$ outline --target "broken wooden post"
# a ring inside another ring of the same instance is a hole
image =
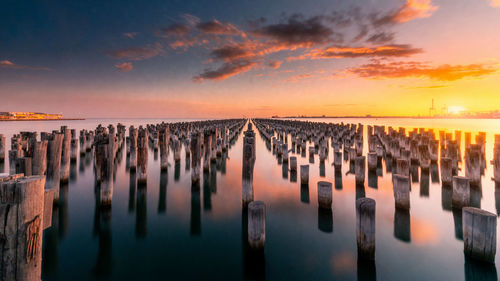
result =
[[[453,178],[452,207],[455,208],[462,209],[460,208],[466,207],[470,205],[470,184],[469,179],[465,177],[455,176]]]
[[[464,254],[468,257],[481,261],[491,263],[495,263],[496,247],[497,218],[495,214],[477,208],[469,207],[462,208],[463,220]]]
[[[375,211],[376,203],[374,199],[368,198],[361,198],[356,200],[356,232],[357,242],[358,256],[370,260],[374,260],[375,256]]]
[[[48,140],[47,151],[47,165],[45,187],[47,189],[54,189],[54,202],[58,202],[59,198],[60,180],[60,167],[61,163],[62,147],[63,135],[59,133],[55,132],[54,133],[45,135],[45,136],[42,135],[43,140]]]
[[[71,138],[70,151],[70,160],[71,162],[75,162],[77,161],[78,149],[78,140],[76,135],[76,131],[75,129],[71,129],[72,139]]]
[[[365,166],[366,161],[365,156],[357,156],[355,159],[355,180],[356,184],[360,185],[364,184],[365,178]]]
[[[330,209],[332,204],[332,183],[324,181],[319,181],[317,184],[318,203],[320,208]]]
[[[395,202],[395,207],[401,209],[409,209],[410,207],[410,182],[409,177],[397,174],[393,176],[393,182]]]
[[[71,132],[66,126],[62,126],[61,128],[61,132],[63,136],[62,145],[61,157],[60,172],[60,181],[64,183],[68,182],[69,178],[70,165],[70,161],[71,137]]]
[[[442,157],[440,161],[441,169],[441,180],[443,185],[450,185],[452,184],[453,176],[452,171],[453,173],[452,160],[453,159],[446,157]]]
[[[309,183],[309,165],[301,165],[300,167],[300,171],[301,185],[308,185]]]
[[[243,153],[242,176],[242,202],[243,206],[247,206],[254,198],[253,185],[253,172],[255,161],[255,134],[250,125],[249,128],[244,134],[243,143]]]
[[[375,152],[372,152],[368,153],[367,161],[368,163],[368,171],[375,171],[377,169],[378,157],[376,153]]]
[[[5,158],[6,151],[5,146],[6,148],[5,136],[2,134],[0,134],[0,162],[4,162]],[[0,172],[4,172],[2,171],[0,171]]]
[[[266,210],[264,202],[260,201],[253,201],[248,206],[248,242],[250,247],[254,250],[264,250],[266,237]]]
[[[200,176],[201,154],[201,141],[200,134],[197,132],[192,132],[191,135],[190,147],[191,161],[191,179],[192,185],[199,185],[200,180]]]
[[[0,231],[3,239],[2,244],[0,266],[1,280],[11,280],[15,281],[30,280],[40,280],[41,276],[42,250],[43,230],[50,226],[53,199],[49,197],[53,193],[44,191],[45,176],[17,177],[13,177],[0,179],[0,223]]]
[[[147,184],[147,175],[148,153],[148,137],[146,129],[140,127],[138,132],[137,143],[137,180],[139,186]]]
[[[169,128],[170,127],[166,126],[165,127],[160,129],[159,134],[160,157],[160,168],[163,172],[164,171],[168,170],[168,153],[170,134]],[[187,148],[186,151],[188,151]]]
[[[340,171],[340,170],[342,166],[342,152],[338,151],[334,152],[334,169]]]
[[[130,152],[129,161],[129,167],[131,171],[135,171],[137,166],[137,137],[138,133],[137,129],[134,128],[134,126],[130,126],[129,131]]]
[[[22,158],[18,158],[16,164],[16,174],[22,174],[25,176],[31,176],[32,174],[32,158],[28,157],[20,157]]]
[[[204,148],[203,167],[203,171],[207,171],[208,172],[210,168],[211,148],[211,130],[206,129],[204,132],[204,139],[203,137],[204,144]]]
[[[112,202],[113,190],[113,172],[114,160],[112,150],[112,146],[110,146],[109,142],[112,141],[106,133],[96,135],[94,144],[95,148],[95,160],[96,180],[99,185],[99,202],[100,206],[110,206]]]

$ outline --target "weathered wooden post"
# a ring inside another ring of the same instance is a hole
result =
[[[466,207],[470,205],[470,184],[469,179],[465,177],[455,176],[453,178],[452,207],[455,208],[462,209],[460,208]]]
[[[452,183],[453,177],[452,170],[453,172],[452,162],[452,158],[442,157],[440,161],[441,167],[441,180],[443,185],[451,185]]]
[[[11,175],[16,173],[16,164],[19,158],[22,158],[24,154],[22,149],[12,149],[14,150],[9,150],[9,174],[11,174]]]
[[[201,154],[201,143],[200,134],[197,132],[193,131],[191,134],[190,148],[191,154],[191,180],[193,185],[199,185],[200,180],[200,176]]]
[[[166,126],[165,127],[160,129],[159,134],[160,157],[160,168],[163,172],[164,171],[168,170],[168,153],[170,134],[169,128],[170,127]],[[187,148],[186,151],[188,151]]]
[[[95,148],[95,159],[96,175],[96,179],[99,185],[99,204],[102,206],[110,206],[112,202],[113,192],[113,170],[114,162],[112,146],[110,146],[110,141],[112,141],[106,133],[96,135],[94,144]]]
[[[47,165],[45,187],[47,189],[54,189],[54,202],[58,202],[59,198],[60,180],[60,167],[61,163],[62,147],[63,135],[59,133],[55,132],[54,133],[45,135],[45,139],[48,141],[47,150]]]
[[[371,152],[369,153],[368,154],[368,159],[367,157],[368,167],[368,171],[375,171],[377,169],[378,157],[376,153],[375,152]]]
[[[409,177],[397,174],[393,176],[394,195],[395,199],[395,207],[401,209],[409,209],[410,207],[410,182]]]
[[[47,167],[47,153],[48,141],[46,140],[42,140],[41,142],[37,142],[34,144],[32,158],[32,174],[34,175],[38,175],[45,176]]]
[[[409,161],[405,159],[397,159],[396,162],[396,170],[395,174],[397,174],[409,177],[410,175],[410,168]]]
[[[463,220],[464,254],[468,257],[481,261],[491,263],[495,263],[496,247],[497,218],[495,214],[479,209],[471,207],[462,208]]]
[[[332,183],[324,181],[319,181],[317,184],[318,203],[320,208],[330,209],[332,204]]]
[[[79,138],[80,148],[80,155],[85,155],[86,153],[87,144],[86,143],[86,130],[82,130],[81,129]]]
[[[252,250],[257,250],[259,251],[264,250],[266,237],[266,210],[264,202],[260,201],[252,201],[248,206],[248,243]]]
[[[376,203],[374,199],[368,198],[361,198],[356,200],[356,232],[357,242],[358,256],[370,260],[374,260],[375,256],[375,211]]]
[[[146,185],[147,181],[147,175],[148,153],[148,138],[147,131],[140,126],[137,139],[137,174],[138,186]]]
[[[5,136],[2,134],[0,134],[0,162],[4,162],[5,158],[6,151],[5,147]],[[1,172],[3,172],[2,170]]]
[[[211,148],[211,130],[206,129],[204,132],[204,139],[203,137],[204,144],[204,148],[203,167],[203,171],[207,171],[208,172],[210,168]]]
[[[309,165],[300,165],[300,171],[301,185],[308,185],[309,183]]]
[[[61,132],[63,136],[62,145],[61,159],[60,174],[60,181],[64,183],[68,182],[69,178],[70,160],[71,132],[66,126],[62,126],[61,128]]]
[[[0,250],[1,257],[0,262],[0,280],[11,280],[15,281],[34,280],[41,280],[41,271],[43,230],[51,225],[52,206],[53,200],[52,198],[53,192],[49,191],[44,191],[45,180],[45,176],[40,176],[22,177],[17,176],[0,179],[0,225],[0,231],[3,239],[2,243],[3,247]]]
[[[131,171],[135,171],[137,166],[137,144],[138,138],[137,140],[138,133],[137,129],[132,126],[130,126],[129,131],[130,150],[129,163],[129,167]]]
[[[342,166],[342,152],[338,151],[334,152],[334,169],[336,170],[340,170]]]
[[[468,153],[466,156],[466,163],[465,176],[470,179],[470,184],[472,185],[479,186],[481,182],[481,162],[482,158],[481,153],[481,147],[478,145],[472,145],[468,151]]]
[[[20,157],[22,158],[18,158],[16,164],[16,174],[22,174],[25,176],[31,176],[32,174],[32,158],[28,157]]]
[[[360,185],[364,184],[365,178],[365,166],[366,161],[365,156],[357,156],[355,159],[355,180],[356,184]]]
[[[71,162],[75,162],[77,161],[78,149],[78,140],[76,135],[76,131],[75,129],[71,129],[71,133],[72,137],[70,147],[70,160]]]
[[[254,198],[253,185],[253,172],[255,160],[255,134],[249,125],[249,129],[244,133],[243,144],[243,154],[242,177],[242,202],[243,206],[247,206]]]

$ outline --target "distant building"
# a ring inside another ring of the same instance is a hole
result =
[[[0,112],[0,120],[21,120],[42,119],[62,119],[62,114],[50,114],[34,112]]]

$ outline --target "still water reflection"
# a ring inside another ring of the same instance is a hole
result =
[[[249,252],[247,237],[247,213],[241,208],[242,138],[241,134],[229,151],[212,164],[209,172],[203,174],[200,188],[191,188],[189,157],[182,151],[180,163],[175,164],[170,152],[168,170],[160,172],[160,161],[151,148],[148,160],[148,179],[146,188],[136,187],[136,174],[129,169],[124,148],[116,169],[112,208],[97,207],[92,158],[88,153],[71,163],[69,184],[61,186],[60,204],[53,209],[52,227],[44,231],[42,280],[49,280],[350,280],[497,280],[496,265],[486,266],[465,259],[463,254],[462,215],[451,207],[451,187],[441,186],[438,166],[431,166],[428,173],[420,171],[418,166],[411,166],[411,211],[395,210],[391,175],[393,160],[385,159],[379,164],[375,173],[367,173],[366,185],[355,185],[354,167],[344,160],[341,170],[334,170],[332,148],[326,162],[321,164],[316,153],[311,159],[308,153],[296,154],[293,150],[289,156],[297,156],[297,165],[310,164],[310,184],[304,186],[271,151],[256,129],[256,159],[253,178],[255,199],[266,202],[266,253]],[[500,122],[494,120],[357,119],[312,119],[316,121],[402,126],[408,129],[423,127],[455,131],[486,132],[486,165],[480,188],[471,194],[471,205],[500,214],[500,187],[493,182],[491,165],[494,133],[500,133]],[[358,260],[356,252],[355,199],[364,196],[376,199],[376,256],[374,262]],[[125,120],[121,119],[54,122],[13,122],[0,124],[0,132],[6,135],[8,148],[11,135],[20,131],[51,131],[63,125],[76,129],[94,129],[99,122],[105,125],[120,122],[126,126],[179,120]],[[325,180],[333,183],[333,208],[328,211],[317,207],[316,181]],[[9,170],[7,161],[0,169]]]

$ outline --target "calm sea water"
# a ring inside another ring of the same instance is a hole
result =
[[[256,131],[256,160],[254,172],[254,198],[265,202],[267,210],[265,260],[260,263],[248,258],[244,246],[245,221],[241,206],[242,135],[228,152],[228,157],[214,166],[216,172],[204,175],[200,194],[191,194],[190,174],[183,151],[180,166],[175,166],[170,152],[170,167],[167,173],[160,173],[159,159],[151,149],[149,155],[147,192],[141,192],[135,188],[133,176],[127,171],[125,149],[116,173],[112,209],[108,212],[99,211],[95,204],[94,177],[91,158],[81,157],[73,167],[69,184],[61,188],[61,205],[54,210],[52,227],[44,232],[43,253],[43,280],[322,280],[465,280],[467,276],[477,279],[484,276],[496,279],[495,268],[483,268],[465,263],[461,233],[461,214],[451,211],[451,195],[441,188],[440,179],[419,176],[419,181],[411,184],[411,210],[407,213],[395,211],[391,177],[383,161],[380,175],[366,179],[364,190],[356,190],[353,174],[346,175],[350,165],[343,163],[341,179],[334,176],[332,148],[322,173],[318,157],[310,168],[310,186],[302,189],[299,182],[291,182],[290,176],[282,167]],[[473,194],[475,202],[483,209],[496,213],[500,207],[500,190],[491,179],[493,170],[489,163],[492,158],[494,133],[500,133],[500,120],[391,119],[309,119],[316,122],[355,123],[412,128],[432,128],[453,131],[487,132],[486,154],[488,166],[482,179],[482,192]],[[357,192],[364,192],[366,196],[376,200],[376,259],[374,264],[358,263],[356,250],[355,201]],[[58,129],[62,124],[77,129],[93,129],[100,123],[104,125],[121,123],[127,126],[151,123],[181,121],[173,119],[158,120],[144,119],[91,119],[79,121],[0,122],[0,132],[6,135],[9,148],[11,135],[20,131],[49,131]],[[316,184],[320,179],[334,182],[332,213],[318,211]],[[298,156],[298,165],[310,163],[308,158]],[[500,258],[496,258],[496,267],[500,266]],[[8,160],[3,168],[8,172]]]

